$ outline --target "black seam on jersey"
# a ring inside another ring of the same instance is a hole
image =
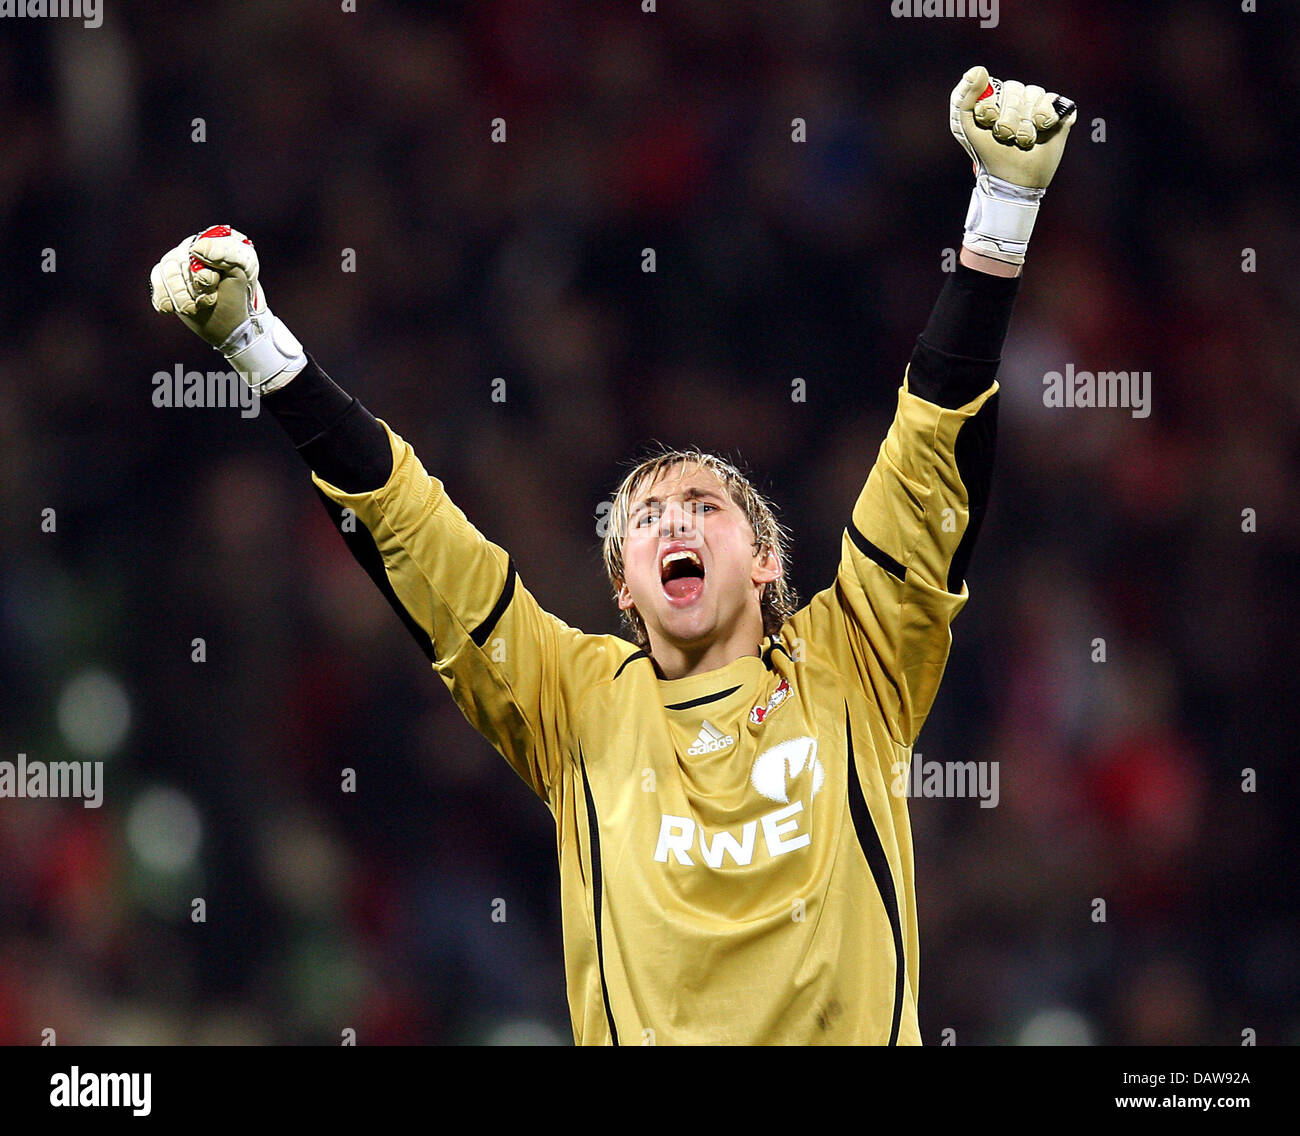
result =
[[[861,553],[901,581],[906,581],[906,568],[898,561],[873,544],[857,529],[856,525],[851,523],[846,530],[852,541]]]
[[[485,619],[471,634],[470,638],[477,647],[483,647],[491,633],[509,605],[514,595],[517,573],[512,558],[508,558],[506,582],[494,606]]]
[[[791,657],[778,636],[773,638],[772,642],[764,652],[762,656],[762,661],[765,666],[770,666],[770,660],[774,651],[779,651],[789,659]]]
[[[620,665],[613,676],[615,680],[620,676],[625,668],[632,662],[638,659],[645,658],[649,658],[648,652],[644,649],[640,649],[627,657]]]
[[[352,555],[377,587],[430,662],[436,662],[435,647],[429,634],[412,616],[397,596],[388,577],[380,552],[369,529],[364,525],[357,525],[353,531],[344,531],[342,525],[343,507],[331,499],[317,486],[313,486]]]
[[[896,1046],[900,1027],[904,988],[905,966],[901,923],[892,873],[878,833],[872,820],[857,774],[848,704],[845,702],[848,757],[848,786],[850,811],[857,837],[885,906],[892,931],[896,960],[895,992],[889,1046]]]
[[[602,883],[598,821],[580,745],[579,760],[582,776],[590,838],[590,847],[592,874],[593,908],[599,973],[604,1004],[613,1045],[617,1046],[619,1042],[608,994],[603,956],[602,909]]]
[[[731,688],[684,702],[664,706],[669,710],[679,710],[688,709],[727,697],[741,688],[739,684]]]
[[[968,570],[975,542],[985,515],[990,492],[997,434],[997,406],[1000,392],[996,392],[987,399],[976,413],[961,426],[954,447],[954,458],[960,479],[967,492],[969,517],[967,525],[951,560],[946,584],[949,594],[959,592]]]

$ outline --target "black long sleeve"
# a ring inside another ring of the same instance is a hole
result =
[[[913,350],[908,377],[909,392],[945,409],[961,408],[987,390],[995,381],[1020,279],[992,276],[959,264],[954,274],[945,282],[928,322]],[[950,565],[947,587],[950,592],[959,591],[965,578],[989,498],[996,445],[998,393],[993,395],[962,427],[955,446],[955,459],[969,499],[970,519]]]
[[[308,363],[302,372],[283,388],[264,396],[264,404],[280,423],[299,452],[319,477],[349,493],[367,492],[382,487],[391,475],[392,461],[390,445],[383,428],[358,400],[344,391],[321,369],[312,356],[308,355]]]
[[[908,383],[910,391],[927,401],[952,410],[971,401],[994,383],[1021,278],[991,276],[959,264],[942,288],[926,328],[918,338],[911,359]]]
[[[384,487],[392,473],[392,454],[388,437],[381,425],[356,398],[345,393],[308,354],[308,366],[286,386],[264,397],[265,403],[316,476],[347,493],[364,493]],[[373,536],[364,526],[343,524],[343,509],[316,486],[317,494],[352,554],[371,579],[430,661],[435,659],[435,648],[429,635],[412,616],[396,595]]]

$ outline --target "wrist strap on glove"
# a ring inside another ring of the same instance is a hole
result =
[[[980,254],[1012,264],[1024,264],[1027,247],[1045,189],[1023,187],[982,172],[978,175],[966,219],[963,245]]]
[[[284,323],[267,310],[253,314],[230,334],[224,343],[215,348],[231,363],[258,396],[270,393],[286,385],[308,363],[302,345]]]

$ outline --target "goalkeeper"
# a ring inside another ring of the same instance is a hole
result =
[[[173,248],[152,271],[151,299],[219,350],[259,393],[311,468],[313,482],[336,517],[350,509],[358,524],[340,526],[353,551],[399,614],[464,713],[549,807],[556,823],[568,995],[575,1041],[585,1044],[919,1043],[917,921],[907,800],[890,792],[895,763],[908,761],[948,660],[951,622],[968,598],[965,575],[987,500],[994,449],[998,363],[1035,218],[1074,119],[1073,105],[1039,87],[994,80],[979,66],[967,72],[950,96],[950,129],[974,162],[975,180],[958,268],[944,286],[903,378],[893,422],[846,525],[836,578],[799,609],[785,582],[789,550],[769,505],[733,466],[710,454],[670,450],[634,468],[617,491],[604,550],[613,590],[635,641],[574,630],[538,606],[506,552],[480,535],[399,435],[334,383],[268,308],[252,243],[224,225],[208,229]]]

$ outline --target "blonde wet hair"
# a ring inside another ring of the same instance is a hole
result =
[[[748,476],[738,466],[715,454],[694,448],[674,449],[661,447],[637,462],[625,476],[614,496],[602,547],[604,563],[616,596],[624,577],[623,547],[635,494],[642,485],[652,485],[671,468],[679,465],[712,473],[722,484],[733,503],[743,511],[755,535],[754,554],[769,550],[775,554],[782,567],[782,576],[764,585],[760,600],[764,635],[774,635],[796,608],[798,598],[788,580],[790,533],[777,519],[773,505],[755,489]],[[634,606],[622,611],[624,626],[638,646],[649,649],[649,640],[643,619]]]

